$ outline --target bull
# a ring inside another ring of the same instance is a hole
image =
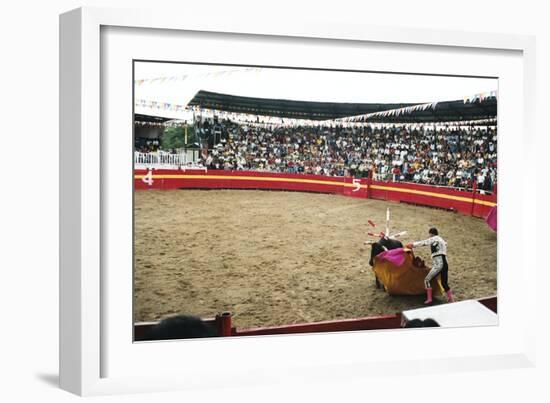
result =
[[[369,263],[372,268],[374,265],[374,257],[387,250],[395,249],[399,248],[403,248],[403,244],[398,240],[390,238],[383,236],[378,241],[371,244],[371,255]],[[381,285],[379,279],[375,276],[376,282],[376,287],[380,289]]]

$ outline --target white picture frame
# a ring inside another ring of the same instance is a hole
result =
[[[114,302],[108,298],[115,284],[104,283],[107,245],[102,236],[102,226],[110,219],[102,211],[108,201],[109,188],[105,175],[124,176],[127,172],[109,165],[114,171],[106,171],[109,150],[105,150],[101,135],[109,127],[102,120],[102,92],[109,92],[102,80],[102,29],[108,27],[176,32],[210,33],[249,36],[258,42],[292,41],[301,46],[311,45],[312,41],[329,41],[331,46],[342,44],[375,44],[380,47],[397,45],[414,49],[458,50],[480,55],[500,52],[514,54],[510,75],[506,77],[517,96],[510,100],[505,93],[499,93],[499,133],[512,129],[522,134],[521,139],[499,142],[499,163],[515,147],[520,161],[527,162],[534,149],[535,39],[528,36],[364,26],[308,20],[297,23],[233,18],[181,19],[176,15],[160,11],[82,8],[60,15],[60,384],[63,389],[81,395],[145,392],[234,385],[242,386],[278,382],[291,382],[298,375],[301,380],[344,379],[351,374],[355,377],[430,372],[432,367],[445,371],[528,367],[534,365],[534,318],[536,296],[534,292],[517,297],[518,285],[512,281],[507,267],[520,263],[505,246],[526,242],[535,208],[535,198],[511,194],[509,184],[519,178],[505,164],[501,172],[509,174],[499,184],[499,230],[499,327],[492,329],[452,329],[422,330],[422,338],[417,332],[395,333],[383,332],[265,337],[250,338],[246,340],[215,340],[162,343],[136,348],[125,335],[113,343],[107,331],[116,315],[110,308]],[[200,355],[189,355],[185,365],[168,366],[158,373],[125,373],[124,366],[115,372],[107,368],[106,361],[125,348],[154,361],[160,351],[165,354],[178,350],[182,354],[189,354],[189,344],[198,352],[209,351],[213,356],[229,349],[232,362],[242,355],[242,363],[236,363],[230,375],[225,371],[200,365]],[[322,341],[323,346],[354,345],[372,341],[388,346],[402,338],[421,345],[437,341],[441,331],[455,340],[468,340],[476,330],[485,339],[498,338],[503,342],[484,354],[484,344],[453,347],[444,353],[426,353],[400,348],[389,358],[366,352],[353,354],[344,348],[341,352],[318,356],[307,348]],[[518,281],[537,277],[534,255],[524,256]],[[534,174],[518,182],[525,189],[536,189]],[[506,212],[518,214],[514,231],[506,232],[512,220]],[[270,361],[257,358],[268,349],[275,352]],[[277,352],[292,351],[283,361],[277,361]],[[514,108],[519,112],[513,117],[500,113]],[[195,364],[193,372],[185,370]],[[126,347],[114,343],[129,343]]]

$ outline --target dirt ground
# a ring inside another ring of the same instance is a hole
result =
[[[429,227],[436,226],[448,243],[449,283],[459,300],[495,295],[497,288],[497,238],[483,220],[436,209],[335,195],[289,192],[238,190],[184,190],[162,191],[149,190],[135,192],[135,248],[134,317],[136,322],[157,320],[178,313],[209,317],[223,311],[232,311],[235,326],[243,328],[289,324],[371,316],[398,312],[423,305],[424,296],[407,297],[391,296],[374,286],[374,275],[369,265],[370,246],[364,246],[369,218],[384,228],[386,207],[390,206],[392,217],[391,233],[408,230],[403,243],[427,238]],[[431,266],[428,247],[414,249]]]

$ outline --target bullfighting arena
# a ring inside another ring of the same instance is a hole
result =
[[[212,318],[216,313],[227,311],[232,313],[234,326],[245,328],[363,317],[392,313],[423,306],[424,296],[391,296],[375,286],[374,275],[369,265],[370,247],[363,245],[369,231],[368,218],[384,226],[386,208],[390,206],[392,217],[392,233],[407,230],[404,243],[428,238],[428,228],[435,225],[448,243],[449,282],[458,300],[472,299],[495,295],[497,288],[497,236],[482,219],[438,209],[337,195],[280,191],[240,190],[148,190],[135,192],[134,230],[135,234],[134,318],[136,322],[155,321],[174,314],[188,314]],[[415,248],[415,253],[431,265],[429,247]]]

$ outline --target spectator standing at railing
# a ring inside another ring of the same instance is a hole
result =
[[[393,178],[393,182],[399,181],[400,180],[401,172],[400,168],[396,164],[393,169],[392,172]]]
[[[483,183],[484,185],[485,178],[482,172],[480,170],[477,174],[477,188],[479,189],[483,189]]]

